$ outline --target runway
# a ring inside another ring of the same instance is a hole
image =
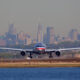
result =
[[[0,60],[0,68],[18,68],[31,67],[80,67],[80,59],[76,58],[72,59],[35,59],[25,60],[27,59],[23,60]]]

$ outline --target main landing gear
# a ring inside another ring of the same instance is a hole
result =
[[[50,53],[49,56],[49,58],[53,58],[52,53]]]
[[[30,51],[30,56],[28,57],[32,58],[32,53]]]

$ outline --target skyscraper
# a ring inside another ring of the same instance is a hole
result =
[[[37,42],[43,42],[43,36],[42,25],[40,23],[38,26],[37,38]]]
[[[25,45],[30,45],[32,42],[31,36],[27,34],[25,34]]]
[[[51,44],[54,43],[54,28],[52,27],[47,27],[47,43]]]
[[[16,34],[16,29],[14,28],[14,24],[9,24],[9,28],[8,33],[11,34]]]
[[[16,29],[14,28],[14,24],[9,24],[9,29],[7,33],[6,34],[6,41],[7,45],[15,45],[16,44],[16,40],[17,36],[16,33]]]
[[[78,33],[77,29],[72,29],[69,34],[70,39],[74,41],[77,40],[78,40]]]
[[[25,44],[25,34],[22,30],[21,32],[19,32],[17,36],[18,44],[22,44],[20,45]]]

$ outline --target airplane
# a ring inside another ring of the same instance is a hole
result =
[[[37,43],[35,44],[33,49],[24,49],[12,48],[0,47],[1,50],[9,50],[16,51],[20,51],[20,53],[23,57],[24,55],[25,57],[26,53],[30,53],[29,57],[32,58],[32,55],[35,54],[45,54],[45,53],[49,54],[49,58],[50,58],[54,57],[52,55],[52,53],[54,53],[59,57],[61,55],[61,51],[65,51],[76,50],[80,49],[80,47],[74,48],[70,48],[56,49],[47,49],[45,44],[41,43]]]

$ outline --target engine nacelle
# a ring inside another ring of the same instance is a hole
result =
[[[60,56],[61,52],[60,54],[60,51],[56,51],[55,54],[58,56]]]
[[[24,56],[26,55],[24,51],[20,51],[22,52],[20,53],[23,57]]]

